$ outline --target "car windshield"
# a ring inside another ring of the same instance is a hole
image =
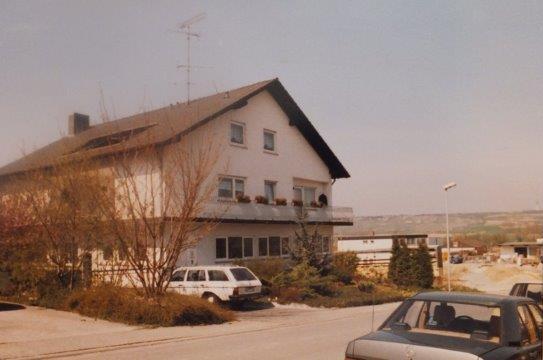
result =
[[[499,307],[471,304],[415,300],[409,300],[404,303],[396,314],[383,325],[382,329],[389,330],[410,331],[408,332],[441,335],[448,336],[499,343],[500,337],[501,311]]]
[[[256,278],[248,269],[244,268],[233,268],[232,267],[231,272],[236,280],[239,281],[243,281],[256,280]]]

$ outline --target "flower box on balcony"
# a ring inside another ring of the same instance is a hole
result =
[[[275,204],[279,206],[286,206],[287,204],[287,200],[284,198],[276,198],[275,200]]]
[[[255,197],[255,202],[259,204],[267,204],[269,203],[268,198],[259,195]]]
[[[313,207],[321,207],[321,204],[315,201],[311,201],[310,206]]]
[[[292,204],[293,206],[297,206],[299,207],[303,206],[303,201],[301,200],[292,200]]]
[[[251,202],[251,198],[247,195],[238,195],[236,198],[238,203],[249,203]]]

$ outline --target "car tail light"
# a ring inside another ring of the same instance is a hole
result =
[[[238,296],[239,294],[239,289],[237,286],[235,289],[234,287],[233,294],[234,296]]]

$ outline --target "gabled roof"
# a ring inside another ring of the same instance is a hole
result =
[[[292,126],[296,126],[308,142],[326,164],[332,178],[346,178],[351,176],[286,90],[277,78],[256,83],[236,89],[191,101],[189,105],[181,103],[92,126],[87,130],[73,136],[66,136],[5,166],[0,169],[0,177],[51,166],[61,161],[77,160],[82,154],[99,157],[152,144],[159,145],[177,141],[183,136],[200,126],[231,110],[244,106],[250,98],[265,90],[269,92],[287,115]]]

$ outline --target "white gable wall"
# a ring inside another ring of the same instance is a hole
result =
[[[247,106],[227,113],[194,131],[179,143],[169,147],[165,154],[166,163],[168,156],[168,151],[175,151],[177,146],[184,146],[189,143],[205,145],[211,141],[220,153],[220,159],[210,180],[217,181],[220,175],[231,175],[245,178],[245,194],[250,196],[252,200],[259,195],[264,195],[264,181],[276,181],[276,198],[286,198],[289,204],[293,197],[293,189],[294,184],[317,186],[316,198],[322,193],[327,195],[330,205],[332,205],[331,186],[331,178],[327,166],[299,131],[297,127],[289,125],[289,119],[269,93],[265,91],[250,99]],[[231,121],[245,124],[245,146],[230,145],[230,125]],[[264,129],[275,131],[276,155],[263,151],[264,137],[263,133]]]

